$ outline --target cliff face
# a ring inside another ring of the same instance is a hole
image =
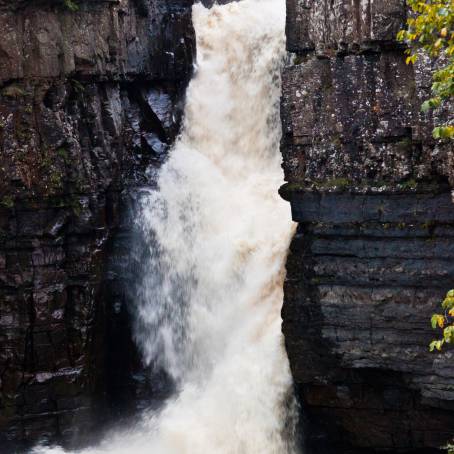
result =
[[[44,436],[51,440],[77,440],[76,430],[86,435],[92,427],[94,408],[100,408],[104,398],[115,393],[134,362],[125,305],[128,298],[124,283],[134,272],[125,252],[129,243],[130,221],[128,214],[131,189],[143,181],[144,169],[151,164],[158,165],[178,131],[185,86],[190,76],[195,47],[191,18],[191,0],[76,0],[79,10],[73,12],[61,0],[0,0],[0,27],[2,34],[0,45],[0,446],[5,449],[10,441],[33,441]]]
[[[430,316],[454,281],[454,207],[452,193],[454,178],[454,155],[452,144],[435,143],[431,136],[434,114],[422,115],[420,107],[431,85],[430,63],[422,57],[414,67],[406,65],[403,50],[394,40],[406,17],[405,2],[400,0],[344,1],[287,0],[287,46],[293,61],[283,71],[282,119],[283,127],[282,151],[287,184],[281,188],[281,195],[291,203],[293,217],[299,224],[288,259],[283,312],[283,331],[293,374],[308,423],[306,431],[310,444],[322,450],[325,445],[334,445],[341,452],[364,449],[368,453],[375,449],[408,451],[441,447],[454,436],[454,377],[453,352],[449,348],[442,354],[428,353],[428,343],[435,336],[429,325]],[[437,112],[439,117],[453,112]]]

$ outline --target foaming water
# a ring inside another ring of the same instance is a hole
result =
[[[136,220],[151,251],[137,301],[135,335],[145,362],[166,371],[176,386],[176,393],[159,412],[145,414],[137,427],[107,439],[99,446],[84,453],[221,454],[288,454],[296,452],[294,437],[295,420],[291,378],[280,329],[284,263],[293,227],[288,207],[278,196],[277,190],[282,181],[279,148],[281,130],[279,117],[280,69],[284,54],[284,0],[244,0],[206,10],[200,3],[193,7],[193,20],[197,38],[197,68],[188,90],[182,134],[160,172],[157,189],[143,193],[140,217]],[[62,452],[56,447],[45,452]]]

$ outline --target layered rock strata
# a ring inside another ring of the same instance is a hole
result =
[[[288,256],[283,313],[283,331],[293,374],[308,424],[306,430],[309,444],[322,452],[327,445],[336,452],[411,451],[437,449],[454,437],[454,381],[453,352],[449,347],[441,354],[428,353],[428,344],[435,335],[428,323],[445,292],[454,286],[454,209],[452,189],[454,182],[454,153],[452,144],[433,141],[431,134],[433,123],[453,113],[449,106],[440,112],[421,114],[420,105],[428,96],[431,83],[430,62],[422,57],[415,66],[406,66],[404,50],[395,40],[396,33],[403,26],[406,16],[405,2],[400,0],[338,1],[287,0],[287,47],[291,53],[290,62],[283,71],[282,117],[283,125],[282,153],[287,184],[281,188],[281,195],[291,203],[293,218],[299,225]]]
[[[190,77],[195,49],[190,0],[41,0],[0,0],[0,27],[2,34],[0,45],[0,451],[18,443],[32,443],[44,437],[51,441],[76,443],[81,433],[86,439],[104,402],[113,400],[125,380],[131,377],[136,360],[130,334],[126,291],[135,273],[129,249],[131,189],[145,181],[144,168],[159,164],[178,133],[185,87]]]

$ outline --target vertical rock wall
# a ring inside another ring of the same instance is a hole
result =
[[[287,0],[287,47],[291,53],[291,62],[283,71],[282,119],[283,127],[282,151],[287,184],[281,188],[281,195],[291,203],[293,217],[299,224],[288,259],[283,312],[283,330],[292,370],[308,423],[306,431],[310,444],[321,452],[324,446],[334,446],[330,452],[345,452],[356,449],[369,453],[375,450],[398,451],[438,448],[454,437],[454,351],[448,347],[442,354],[429,353],[428,344],[434,336],[428,320],[446,291],[454,286],[454,207],[452,193],[454,178],[454,154],[452,144],[435,142],[431,136],[433,121],[453,114],[448,110],[422,115],[420,105],[428,96],[431,83],[430,62],[422,57],[414,67],[405,65],[404,51],[394,39],[406,20],[406,8],[403,0]]]
[[[185,86],[190,76],[195,47],[191,18],[191,0],[73,0],[80,8],[72,12],[62,0],[0,0],[0,27],[2,34],[0,45],[0,451],[17,442],[32,442],[44,436],[51,440],[76,442],[78,432],[88,436],[97,408],[115,392],[134,361],[128,330],[125,283],[134,273],[128,254],[130,220],[127,209],[130,189],[144,181],[144,169],[151,164],[159,164],[178,131]]]

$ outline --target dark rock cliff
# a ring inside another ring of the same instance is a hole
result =
[[[388,450],[394,452],[438,448],[454,437],[454,351],[448,347],[443,354],[428,353],[428,344],[434,335],[428,320],[446,291],[454,286],[454,209],[452,189],[454,182],[454,153],[452,144],[435,142],[431,136],[434,114],[421,114],[420,107],[431,85],[430,62],[422,58],[414,67],[406,65],[403,50],[394,39],[406,18],[405,2],[401,0],[338,1],[320,0],[287,0],[287,45],[292,61],[283,71],[282,121],[283,127],[282,151],[287,184],[281,188],[281,195],[291,203],[293,217],[299,224],[288,259],[283,312],[283,330],[292,371],[307,420],[306,434],[310,445],[322,452],[324,446],[334,447],[333,452]],[[453,115],[445,111],[435,115]]]
[[[49,440],[77,442],[77,434],[90,432],[94,417],[106,403],[114,401],[118,389],[131,374],[136,359],[128,330],[129,319],[126,308],[128,280],[135,272],[128,253],[130,229],[129,207],[131,189],[143,182],[145,168],[154,162],[157,166],[178,132],[184,90],[190,76],[195,48],[191,17],[191,0],[74,0],[79,10],[71,11],[64,0],[0,0],[0,216],[0,452],[11,442],[32,442],[45,436]]]

